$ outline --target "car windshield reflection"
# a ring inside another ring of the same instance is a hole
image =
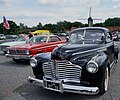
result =
[[[73,32],[70,36],[70,38],[69,42],[73,44],[79,44],[77,43],[82,44],[84,44],[82,43],[89,44],[87,43],[91,44],[95,43],[93,44],[101,43],[103,38],[104,34],[103,32],[94,30],[95,31],[91,30],[85,30],[87,31],[82,32],[84,31]]]
[[[47,42],[47,36],[35,36],[37,37],[33,37],[28,41],[31,42],[36,43],[40,43]]]
[[[17,41],[25,41],[25,38],[21,36],[19,36],[14,40]]]

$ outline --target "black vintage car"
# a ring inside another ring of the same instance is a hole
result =
[[[117,63],[118,59],[118,54],[119,50],[117,46],[118,45],[115,45],[112,39],[112,35],[108,29],[99,27],[88,27],[86,28],[79,28],[72,31],[71,32],[69,36],[68,43],[67,43],[56,48],[50,53],[46,53],[38,54],[33,57],[30,62],[35,77],[33,77],[29,76],[28,79],[29,81],[34,83],[38,83],[46,89],[62,92],[71,92],[83,94],[89,94],[93,95],[98,93],[103,94],[107,91],[108,87],[108,82],[112,67]]]

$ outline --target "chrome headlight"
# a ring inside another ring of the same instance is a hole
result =
[[[89,73],[93,73],[93,74],[97,72],[99,68],[98,69],[98,64],[94,61],[89,61],[86,67],[86,68]]]
[[[35,58],[31,58],[30,60],[30,64],[32,67],[36,67],[38,64],[37,60]]]
[[[9,52],[11,51],[7,50],[7,54],[11,53]]]
[[[30,54],[29,50],[26,50],[26,54],[29,55]]]

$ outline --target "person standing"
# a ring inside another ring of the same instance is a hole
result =
[[[31,32],[30,31],[28,36],[30,40],[31,37],[33,37],[33,33]]]

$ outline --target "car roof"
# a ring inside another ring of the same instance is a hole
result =
[[[49,35],[38,35],[33,37],[45,36],[50,36],[48,37],[53,36],[58,36],[56,35],[53,34]]]
[[[79,30],[77,31],[82,30],[100,30],[106,32],[110,31],[106,28],[102,27],[85,27],[83,28],[78,28],[71,31],[71,32],[75,31]]]

